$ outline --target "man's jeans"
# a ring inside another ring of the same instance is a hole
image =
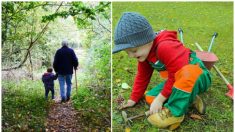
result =
[[[68,74],[70,75],[58,75],[58,78],[60,86],[60,93],[62,100],[67,100],[65,99],[70,98],[71,90],[72,81],[71,83],[72,78],[72,74]],[[65,82],[67,86],[67,91],[65,96],[65,94]]]

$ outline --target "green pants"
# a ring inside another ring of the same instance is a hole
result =
[[[165,102],[164,107],[168,108],[175,117],[184,115],[187,111],[188,108],[192,103],[197,95],[201,93],[206,91],[211,84],[211,77],[209,72],[205,67],[201,60],[197,58],[195,53],[193,52],[190,57],[190,64],[187,65],[183,67],[178,71],[175,74],[175,82],[172,89],[172,92],[167,101]],[[146,102],[150,104],[151,104],[153,100],[162,90],[164,86],[165,82],[158,84],[157,86],[146,93]]]

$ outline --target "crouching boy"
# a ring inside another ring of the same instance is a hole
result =
[[[134,106],[142,98],[145,92],[146,102],[150,105],[148,121],[153,125],[159,128],[169,128],[171,131],[177,128],[183,120],[189,106],[193,105],[201,114],[205,113],[205,105],[198,95],[199,94],[206,91],[211,84],[211,77],[209,72],[205,67],[201,60],[197,58],[195,52],[192,51],[184,46],[177,38],[177,32],[165,30],[155,33],[147,20],[140,14],[131,12],[127,12],[122,15],[116,27],[114,40],[115,46],[112,53],[116,53],[120,51],[125,51],[130,58],[134,58],[138,60],[138,68],[130,98],[121,108],[125,108]],[[145,91],[152,76],[153,70],[159,71],[161,77],[166,80],[149,91]]]

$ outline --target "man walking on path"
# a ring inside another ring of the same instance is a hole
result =
[[[71,86],[72,82],[71,81],[72,79],[73,69],[77,70],[78,64],[79,66],[78,60],[75,54],[74,50],[68,47],[68,41],[64,40],[63,42],[62,40],[62,47],[59,49],[57,51],[54,58],[53,67],[55,71],[58,75],[59,85],[60,83],[60,88],[61,102],[69,101],[70,100],[71,90]],[[67,86],[67,90],[65,95],[65,93],[65,82]]]

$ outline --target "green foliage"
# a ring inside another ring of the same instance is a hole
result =
[[[109,129],[110,129],[111,116],[110,115],[110,105],[111,107],[110,100],[111,100],[110,85],[111,80],[110,79],[110,45],[109,43],[105,43],[101,41],[97,41],[96,45],[91,45],[90,49],[88,50],[88,54],[87,61],[85,63],[80,61],[81,64],[85,64],[86,69],[84,69],[84,73],[79,73],[78,78],[81,83],[78,89],[79,92],[73,96],[73,104],[75,108],[83,114],[82,119],[83,117],[83,122],[85,123],[87,128],[95,128],[99,129],[103,131]],[[99,48],[96,47],[98,46]]]
[[[101,109],[106,109],[106,106],[109,105],[110,100],[102,101],[98,100],[103,98],[100,96],[95,92],[89,89],[83,87],[79,87],[78,94],[80,96],[76,96],[76,94],[74,94],[73,99],[74,106],[79,110],[83,109],[85,111],[88,109],[86,108],[91,108],[95,110],[96,108],[96,110]],[[95,113],[97,114],[101,114],[102,116],[102,113]],[[93,105],[95,104],[100,104],[98,105]]]
[[[77,106],[78,110],[81,106],[89,104],[86,102],[90,99],[89,98],[93,97],[92,96],[89,90],[90,89],[88,89],[81,87],[79,89],[78,95],[79,93],[79,96],[76,96],[76,93],[73,98],[74,100],[78,100],[79,101],[74,101],[74,105]]]
[[[62,36],[58,34],[58,31],[63,30],[60,26],[58,21],[54,20],[58,17],[65,19],[69,21],[71,18],[76,22],[78,28],[84,28],[88,30],[94,29],[94,21],[99,15],[99,18],[103,17],[107,19],[108,17],[110,20],[110,2],[98,2],[94,3],[90,2],[64,2],[58,12],[55,12],[61,2],[3,2],[2,5],[2,60],[3,68],[6,69],[10,67],[19,65],[23,60],[29,50],[32,57],[32,61],[39,63],[38,66],[44,65],[48,66],[50,65],[52,56],[59,47],[58,45],[58,41],[62,41],[69,33],[63,33]],[[50,31],[41,34],[46,24],[41,21],[49,23],[49,22],[54,23],[49,25],[44,31]],[[29,66],[29,61],[26,61],[25,64]],[[31,44],[32,48],[29,48]],[[29,55],[27,59],[30,57]],[[87,31],[83,32],[86,33]]]
[[[93,80],[94,79],[98,81],[93,84],[102,87],[106,86],[109,90],[110,84],[110,72],[111,74],[110,67],[110,44],[108,43],[100,43],[102,44],[98,47],[100,48],[95,47],[91,48],[89,52],[91,57],[93,58],[93,61],[89,62],[87,62],[88,64],[88,69],[89,69],[91,73],[94,73],[89,77]]]
[[[35,41],[42,29],[41,20],[41,16],[45,13],[42,8],[49,3],[45,2],[3,2],[2,7],[2,38],[3,36],[2,43],[2,55],[3,67],[13,66],[19,64],[23,59],[26,54],[28,48],[30,44],[34,43],[34,41],[39,44],[41,43],[45,43],[46,39],[46,37],[42,36],[37,39],[37,41]],[[32,51],[31,52],[32,57],[33,55],[37,56],[38,53],[43,53],[45,52],[44,48],[42,51],[39,47],[38,50]],[[40,58],[35,58],[36,60],[40,60]]]
[[[216,38],[214,46],[213,45],[212,50],[218,57],[220,61],[216,64],[222,72],[226,78],[232,82],[233,78],[233,10],[233,2],[227,2],[171,2],[125,2],[125,4],[121,2],[113,2],[112,8],[113,14],[113,20],[112,27],[114,31],[116,25],[123,12],[139,12],[147,18],[155,31],[162,30],[160,29],[177,30],[180,26],[184,31],[184,38],[185,46],[194,50],[198,49],[193,45],[197,41],[205,51],[209,46],[210,40],[214,32],[218,32],[219,36]],[[192,131],[192,129],[199,131],[233,131],[233,103],[227,96],[223,95],[228,91],[224,82],[218,77],[212,68],[212,85],[209,89],[209,91],[201,95],[201,96],[205,101],[207,105],[206,115],[202,115],[204,121],[190,119],[190,113],[195,113],[194,109],[190,109],[184,121],[177,131]],[[113,55],[113,59],[112,63],[113,69],[113,94],[112,98],[113,106],[113,132],[122,131],[125,126],[121,115],[121,111],[117,110],[117,100],[118,95],[122,95],[126,99],[128,99],[132,89],[122,90],[121,83],[126,83],[131,86],[133,83],[134,77],[136,72],[137,64],[136,60],[128,58],[127,54],[123,52]],[[131,128],[132,131],[165,131],[162,129],[158,129],[150,125],[144,117],[140,118],[134,119]],[[126,110],[129,116],[133,116],[144,112],[148,110],[149,106],[142,102],[132,108]],[[153,76],[148,87],[150,89],[155,86],[161,81],[157,73],[153,73]]]
[[[85,34],[84,38],[81,44],[87,54],[83,61],[80,58],[80,64],[84,64],[81,66],[84,67],[83,72],[78,74],[78,82],[82,82],[79,87],[78,91],[78,95],[73,95],[73,102],[74,106],[78,111],[82,111],[83,115],[83,120],[88,128],[95,128],[101,130],[101,131],[110,130],[111,124],[111,117],[110,112],[111,102],[110,104],[111,96],[110,88],[111,84],[111,63],[110,56],[111,58],[110,49],[110,33],[106,31],[103,27],[97,26],[97,21],[92,21],[92,25],[94,29],[92,30],[87,30]],[[106,22],[110,19],[110,14],[107,20],[102,14],[95,16],[103,22],[105,27],[110,27],[110,23]],[[110,10],[105,10],[105,14],[109,14]],[[101,31],[98,34],[93,31]]]
[[[110,129],[111,120],[110,111],[110,101],[111,97],[110,92],[110,62],[110,32],[106,32],[110,27],[110,2],[64,2],[58,12],[54,13],[55,11],[62,2],[49,2],[45,3],[41,2],[36,3],[24,2],[9,2],[9,6],[13,6],[13,9],[19,10],[19,12],[13,11],[18,18],[11,19],[11,14],[7,11],[3,10],[3,16],[11,22],[6,25],[7,20],[2,24],[5,29],[3,33],[7,37],[2,44],[3,50],[3,65],[6,67],[20,63],[32,41],[40,35],[40,31],[45,27],[46,23],[51,22],[45,30],[48,31],[40,36],[30,50],[33,67],[35,68],[34,75],[45,72],[46,67],[51,66],[52,59],[56,51],[61,45],[61,40],[67,37],[72,47],[75,51],[79,48],[83,48],[88,55],[85,60],[79,59],[81,67],[85,67],[83,72],[78,77],[80,84],[78,97],[75,93],[72,101],[76,109],[86,115],[82,117],[88,128],[95,128],[103,130]],[[41,104],[46,102],[35,97],[43,97],[43,93],[34,94],[31,96],[24,93],[29,89],[34,93],[39,86],[40,85],[36,83],[32,85],[30,81],[21,81],[20,89],[15,85],[19,83],[12,82],[12,86],[14,90],[21,94],[21,96],[26,98],[27,102],[29,96],[33,99],[32,104],[28,105],[27,109],[23,107],[19,110],[24,112],[33,106],[38,106]],[[29,125],[22,120],[25,125],[23,127],[17,119],[16,122],[12,121],[13,117],[8,116],[3,118],[6,123],[5,128],[10,131],[14,129],[19,130],[23,130],[23,128],[32,129],[36,131],[40,131],[35,124]],[[3,102],[5,111],[13,111],[18,105],[10,110],[10,106],[14,106],[12,99],[8,98],[7,94],[3,94],[7,99]],[[37,117],[39,126],[41,126],[44,132],[44,126],[40,124],[42,123],[44,118],[44,112],[41,116]],[[15,124],[20,126],[19,128],[15,127],[9,128],[7,127]],[[23,118],[28,119],[27,115],[20,114]],[[41,103],[36,104],[35,105],[34,100],[39,100]],[[31,124],[36,122],[30,118]],[[30,64],[28,61],[25,62],[26,66]],[[77,28],[86,28],[78,31]],[[24,5],[21,10],[20,4]],[[34,114],[38,116],[36,112],[38,112],[35,110]],[[8,26],[13,23],[15,26]],[[26,82],[30,85],[26,87]],[[6,82],[6,86],[8,86],[8,82]],[[82,105],[86,109],[81,108]],[[25,100],[23,104],[27,103]]]
[[[110,92],[110,75],[111,71],[110,67],[111,63],[110,58],[111,57],[110,52],[110,33],[104,30],[104,28],[98,27],[94,27],[98,23],[93,21],[94,29],[95,30],[103,31],[99,34],[97,34],[92,30],[87,30],[84,34],[86,35],[85,36],[81,43],[82,47],[85,48],[86,52],[87,52],[87,56],[84,60],[80,60],[82,65],[83,63],[86,68],[84,70],[84,74],[79,77],[80,81],[83,82],[83,86],[94,87],[91,89],[98,91],[102,91],[103,88],[106,92]],[[96,16],[101,20],[99,21],[105,22],[109,20],[105,18],[101,15]],[[103,26],[110,27],[110,22]],[[110,13],[110,10],[105,10],[105,11],[107,15],[109,11]],[[100,5],[104,4],[101,1]],[[110,19],[110,15],[109,14],[109,19]]]
[[[45,130],[44,121],[45,123],[46,117],[46,113],[48,109],[49,104],[50,103],[45,100],[44,95],[44,88],[41,81],[40,81],[21,80],[20,82],[10,81],[3,81],[2,84],[2,97],[3,95],[2,102],[2,127],[3,131],[29,131],[27,130],[40,131]]]
[[[42,18],[42,22],[53,21],[58,17],[67,18],[68,16],[72,16],[76,21],[79,28],[87,28],[87,27],[92,25],[91,21],[96,19],[96,16],[99,14],[101,14],[107,17],[107,13],[105,13],[106,9],[106,8],[110,8],[110,2],[101,2],[97,5],[95,6],[91,4],[83,2],[73,2],[69,3],[65,3],[70,5],[68,6],[70,7],[63,9],[65,10],[49,15],[43,16]]]
[[[72,98],[72,102],[74,106],[82,115],[81,117],[82,121],[85,125],[84,127],[86,127],[88,131],[89,129],[90,128],[94,128],[99,129],[103,131],[109,129],[110,129],[110,99],[105,96],[103,92],[96,92],[91,89],[89,89],[86,87],[79,87],[78,94],[74,94]]]

